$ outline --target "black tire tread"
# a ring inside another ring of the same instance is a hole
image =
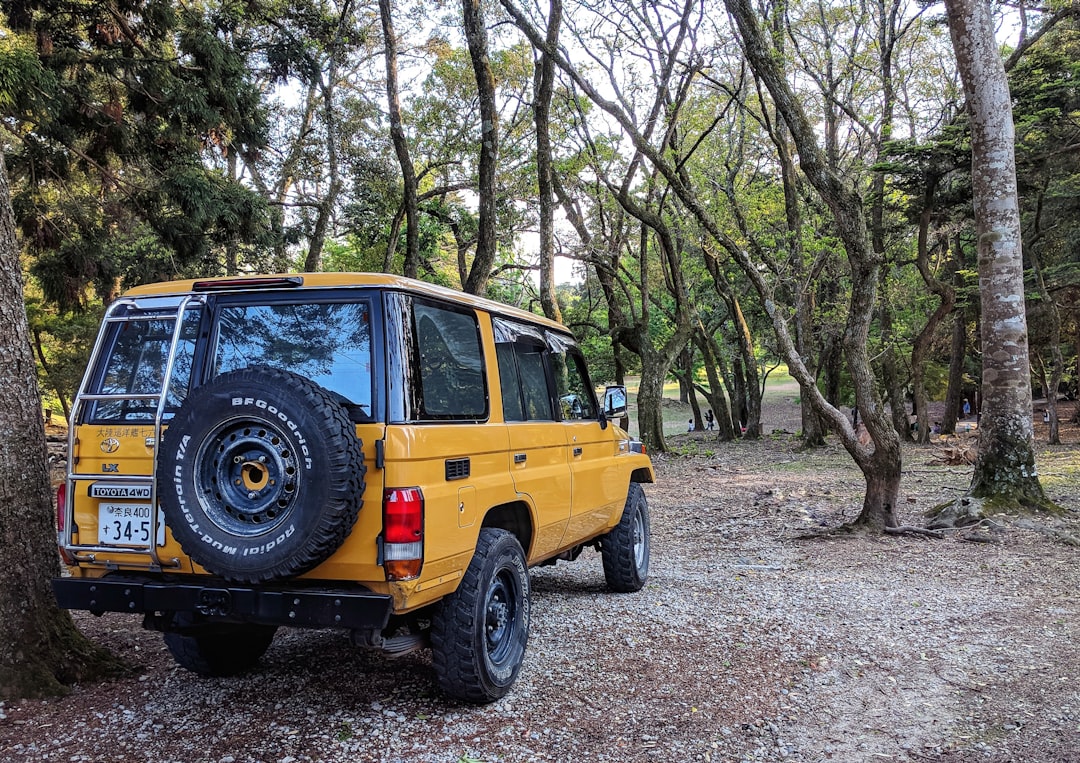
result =
[[[639,511],[643,513],[647,548],[650,541],[648,509],[644,492],[638,483],[630,483],[626,500],[620,522],[611,531],[601,538],[601,550],[605,577],[608,587],[613,591],[621,593],[629,593],[638,591],[644,586],[648,569],[649,553],[646,553],[644,574],[639,570],[635,559],[633,530],[634,516]]]
[[[484,678],[483,655],[473,648],[477,617],[483,621],[482,605],[486,587],[482,582],[486,560],[506,549],[520,555],[524,564],[524,555],[516,538],[505,529],[485,528],[480,531],[473,558],[457,590],[440,601],[433,616],[430,636],[434,671],[441,689],[450,697],[478,704],[491,702],[506,694],[516,677],[518,669],[506,686],[494,687]],[[527,585],[522,597],[528,602],[529,592]],[[525,631],[526,641],[528,634],[528,616],[526,612]]]
[[[176,632],[165,632],[164,642],[178,665],[196,674],[209,677],[234,676],[248,671],[256,666],[271,644],[276,631],[276,626],[249,624],[219,626],[215,632],[201,635],[189,635]]]

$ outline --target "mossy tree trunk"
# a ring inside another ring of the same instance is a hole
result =
[[[400,102],[398,68],[398,46],[390,0],[379,0],[379,8],[384,40],[387,97],[390,133],[395,152],[402,174],[403,185],[402,206],[404,212],[406,228],[406,252],[402,268],[402,275],[416,279],[419,269],[419,233],[418,184],[404,127]],[[391,238],[386,255],[386,262],[393,262],[398,237],[395,233]]]
[[[68,684],[115,672],[120,665],[78,632],[68,612],[58,608],[49,583],[59,571],[47,462],[44,426],[23,298],[23,287],[6,170],[0,154],[0,325],[6,326],[0,337],[0,538],[0,699],[46,696],[63,692]]]
[[[467,279],[462,285],[466,293],[480,295],[485,293],[497,252],[497,195],[496,172],[499,146],[498,115],[495,91],[495,81],[490,58],[483,7],[479,0],[463,0],[463,24],[477,87],[477,94],[481,123],[478,168],[478,230],[474,259]]]
[[[1010,95],[1004,67],[996,42],[989,4],[982,0],[946,0],[948,23],[968,106],[972,135],[972,172],[977,239],[983,368],[979,448],[969,495],[1006,507],[1046,507],[1048,503],[1038,478],[1035,464],[1030,371],[1014,149],[1014,134]]]

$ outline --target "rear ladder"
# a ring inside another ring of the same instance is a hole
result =
[[[124,566],[141,566],[151,570],[180,567],[180,559],[161,560],[156,547],[160,523],[158,517],[157,455],[161,440],[163,416],[174,370],[176,353],[180,341],[185,311],[206,304],[200,295],[183,296],[172,315],[165,311],[138,309],[136,299],[121,299],[110,306],[98,335],[87,366],[88,370],[73,403],[69,421],[67,466],[63,529],[58,532],[58,543],[66,558],[79,562],[96,563],[98,554],[135,556],[131,562],[124,561]],[[86,404],[109,401],[144,401],[156,404],[153,426],[153,453],[150,474],[79,474],[74,471],[77,440],[75,432],[83,417]],[[173,322],[169,347],[160,391],[153,393],[89,394],[87,390],[103,352],[106,338],[112,333],[106,329],[111,325],[151,319]],[[75,485],[91,481],[116,487],[150,484],[150,540],[147,548],[73,543]]]

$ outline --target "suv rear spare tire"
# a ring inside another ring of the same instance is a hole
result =
[[[293,577],[314,568],[336,550],[350,532],[361,508],[365,469],[361,444],[346,411],[326,390],[298,374],[267,367],[253,367],[223,374],[191,392],[168,425],[158,455],[159,494],[168,526],[190,558],[210,572],[232,581],[254,583]]]

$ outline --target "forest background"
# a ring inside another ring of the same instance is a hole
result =
[[[7,23],[0,36],[0,110],[33,344],[48,406],[66,415],[103,308],[129,285],[170,278],[278,271],[367,270],[404,273],[540,311],[567,323],[579,337],[599,382],[640,375],[639,429],[653,453],[666,449],[659,403],[665,378],[678,378],[700,429],[703,407],[716,411],[719,439],[761,436],[760,399],[768,370],[796,357],[828,411],[803,394],[802,440],[818,447],[829,429],[845,435],[871,486],[892,477],[865,460],[836,413],[859,404],[860,367],[873,374],[861,405],[881,463],[895,439],[928,441],[932,430],[953,433],[966,403],[979,412],[982,393],[981,305],[965,98],[941,6],[901,2],[777,2],[746,6],[809,131],[803,136],[733,20],[743,3],[497,3],[151,2],[3,2]],[[1020,5],[993,7],[1012,95],[1033,386],[1046,398],[1052,443],[1058,436],[1056,399],[1077,394],[1076,155],[1078,24],[1074,5]],[[852,251],[850,218],[865,219],[865,252]],[[887,410],[895,433],[883,438],[869,414]],[[574,279],[555,287],[555,261],[572,262]],[[940,421],[928,417],[930,400],[945,401]],[[856,203],[845,218],[838,200]]]

